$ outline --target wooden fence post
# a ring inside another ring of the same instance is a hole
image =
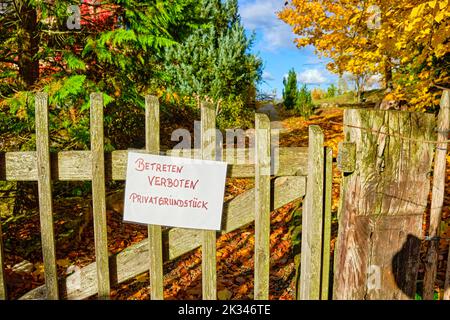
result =
[[[414,299],[416,287],[422,229],[422,222],[430,187],[428,174],[431,170],[434,145],[428,142],[434,138],[435,118],[430,114],[359,109],[346,109],[344,113],[344,133],[346,142],[341,145],[340,153],[347,155],[348,160],[341,157],[339,166],[344,175],[342,180],[338,238],[335,248],[335,268],[333,286],[333,298],[338,300],[409,299]]]
[[[300,271],[300,284],[298,296],[302,300],[320,300],[321,286],[322,270],[321,266],[322,258],[322,247],[323,213],[324,205],[323,201],[324,189],[324,136],[320,127],[315,125],[309,126],[308,163],[307,192],[305,199],[304,208],[302,216],[301,258]]]
[[[202,296],[203,300],[217,300],[216,275],[216,231],[212,230],[202,230]],[[201,149],[202,159],[207,160],[216,160],[215,154],[216,136],[215,132],[216,128],[216,112],[213,104],[206,102],[201,102]]]
[[[0,222],[0,300],[7,300],[6,284],[4,276],[3,267],[4,269],[4,260],[3,245],[2,234],[1,219]]]
[[[98,298],[106,300],[110,298],[110,283],[108,254],[107,235],[106,203],[105,196],[105,178],[104,155],[104,142],[103,119],[103,97],[101,93],[91,93],[90,98],[91,107],[90,114],[90,128],[91,142],[92,164],[92,199],[93,203],[92,208],[93,212],[94,228],[95,247],[97,270]]]
[[[160,225],[148,225],[148,232],[150,261],[149,276],[150,274],[151,300],[164,300],[163,287],[163,265],[162,242],[162,230]],[[159,155],[160,147],[160,127],[159,104],[158,98],[154,96],[145,96],[146,120],[145,124],[146,134],[146,151],[149,153]]]
[[[255,242],[254,265],[254,298],[257,300],[269,300],[269,295],[270,252],[270,173],[271,167],[270,150],[271,146],[270,121],[266,114],[256,114],[255,117]]]
[[[48,114],[48,95],[45,93],[37,93],[35,97],[36,140],[36,151],[37,159],[38,181],[39,204],[42,247],[47,294],[47,298],[55,300],[58,299],[58,280],[56,264],[53,218],[52,197],[52,190],[50,164],[49,139]]]
[[[432,239],[440,237],[440,228],[445,191],[446,163],[447,147],[447,143],[437,144],[434,164],[432,190],[432,197],[430,213],[430,224],[428,236]],[[423,296],[423,300],[433,300],[434,296],[434,285],[436,276],[439,240],[430,240],[425,265],[425,270]],[[445,90],[443,93],[440,106],[440,111],[437,120],[437,142],[446,141],[448,138],[448,134],[450,127],[450,113],[449,90]]]
[[[323,242],[322,271],[321,294],[321,300],[329,300],[329,290],[330,268],[330,257],[331,235],[331,215],[332,193],[332,177],[333,179],[332,166],[333,158],[332,153],[332,149],[329,147],[325,147],[325,170],[324,193],[323,237]]]

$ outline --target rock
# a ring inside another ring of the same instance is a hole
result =
[[[17,264],[16,264],[12,267],[12,271],[18,274],[29,274],[33,271],[34,265],[30,262],[26,260],[25,260],[21,262]]]

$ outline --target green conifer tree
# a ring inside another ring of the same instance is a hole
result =
[[[296,102],[298,93],[297,84],[297,78],[295,70],[292,68],[288,73],[287,77],[283,79],[283,82],[284,88],[282,93],[283,95],[284,104],[285,108],[289,110],[294,109]]]
[[[295,109],[301,116],[308,117],[312,114],[313,109],[312,96],[310,91],[307,87],[305,83],[298,92],[298,93],[295,105]]]

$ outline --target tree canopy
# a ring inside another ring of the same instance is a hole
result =
[[[197,94],[224,99],[231,95],[241,95],[260,79],[261,61],[255,56],[248,53],[252,40],[247,38],[239,18],[236,0],[231,0],[224,3],[219,0],[143,0],[86,0],[82,2],[72,0],[54,1],[22,0],[5,0],[1,8],[0,23],[3,29],[0,38],[0,67],[1,71],[0,96],[0,108],[15,116],[0,124],[11,129],[33,126],[33,105],[32,92],[43,90],[50,94],[50,116],[55,115],[53,123],[57,123],[73,133],[87,130],[87,111],[89,107],[89,93],[102,91],[106,105],[122,108],[133,106],[144,107],[144,94],[155,94],[161,96],[171,91],[177,94]]]
[[[399,99],[404,99],[420,108],[438,104],[441,87],[450,87],[449,68],[449,57],[450,47],[448,43],[450,36],[450,28],[449,23],[450,9],[448,0],[416,0],[407,2],[400,0],[381,0],[367,1],[345,0],[334,1],[330,0],[317,1],[299,0],[286,1],[286,7],[278,13],[279,18],[291,25],[297,37],[296,42],[299,47],[313,45],[319,54],[333,60],[327,67],[340,75],[347,71],[356,75],[375,74],[383,75],[385,87],[391,89],[394,96]]]
[[[252,38],[248,39],[238,13],[237,0],[229,0],[225,2],[204,0],[200,14],[206,23],[203,27],[196,30],[184,41],[175,45],[168,50],[166,66],[170,82],[173,90],[186,95],[194,95],[211,98],[216,102],[232,95],[237,96],[244,96],[248,88],[261,79],[262,63],[260,59],[248,51],[252,45]]]

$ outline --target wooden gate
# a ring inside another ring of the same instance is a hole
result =
[[[430,177],[436,142],[436,120],[432,114],[391,111],[349,109],[344,112],[344,126],[345,142],[340,145],[338,164],[343,172],[339,215],[339,228],[335,256],[334,283],[334,299],[415,299],[420,245],[424,238],[422,227],[430,190]]]
[[[218,232],[176,228],[163,229],[159,226],[148,226],[149,238],[127,248],[115,255],[109,255],[107,245],[105,192],[105,182],[109,180],[125,180],[128,150],[121,150],[103,153],[103,102],[101,94],[92,94],[90,111],[91,137],[91,151],[66,151],[50,154],[49,143],[47,95],[41,93],[36,95],[36,151],[0,153],[0,181],[37,181],[39,188],[39,204],[45,277],[45,284],[25,294],[21,299],[82,299],[97,294],[99,299],[109,299],[111,286],[121,283],[150,270],[151,299],[163,299],[163,262],[202,246],[202,277],[203,299],[216,299],[216,235],[233,231],[255,221],[255,299],[269,299],[270,243],[270,212],[306,195],[306,206],[303,212],[303,233],[300,289],[298,296],[305,299],[327,299],[329,283],[330,210],[331,196],[331,151],[323,147],[323,134],[318,126],[310,126],[310,148],[279,148],[271,143],[270,122],[266,115],[255,114],[255,148],[243,150],[246,155],[250,154],[246,163],[239,162],[234,150],[217,150],[212,146],[216,146],[215,125],[215,112],[213,106],[207,103],[201,103],[201,150],[170,150],[162,154],[209,159],[221,159],[229,162],[227,177],[255,178],[255,188],[240,195],[224,204],[222,230]],[[69,181],[92,181],[92,202],[94,225],[96,262],[82,268],[80,274],[58,278],[56,266],[51,183],[56,180]],[[160,154],[159,133],[159,105],[157,97],[147,96],[145,100],[146,146],[144,152]],[[7,298],[6,287],[3,275],[3,261],[2,242],[0,237],[0,298]],[[81,276],[81,282],[74,286],[76,276]],[[271,162],[271,155],[277,154],[276,162]]]

